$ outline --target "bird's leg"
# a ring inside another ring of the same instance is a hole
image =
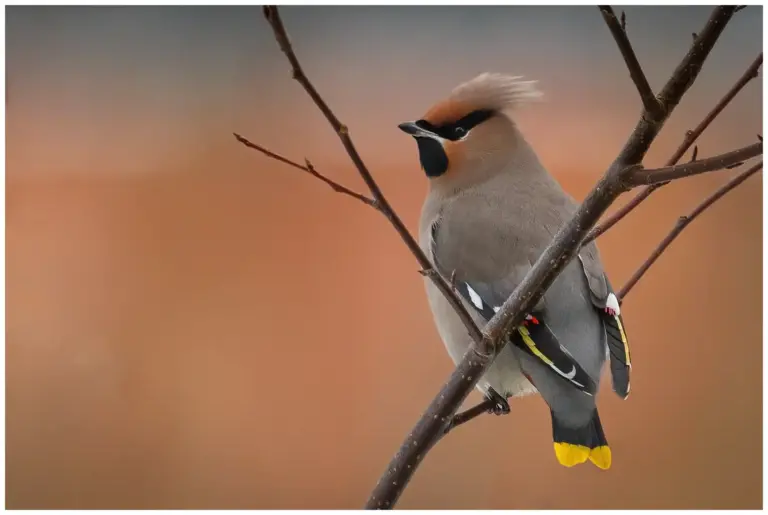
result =
[[[487,400],[494,403],[494,407],[488,411],[496,415],[505,415],[511,412],[510,407],[507,399],[494,390],[492,387],[488,387],[486,396]]]

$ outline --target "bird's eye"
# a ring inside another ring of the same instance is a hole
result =
[[[462,127],[459,126],[454,129],[454,133],[458,136],[463,136],[466,132],[466,130]]]

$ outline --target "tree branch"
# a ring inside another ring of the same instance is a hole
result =
[[[453,416],[449,424],[445,427],[443,436],[460,425],[461,425],[483,414],[490,412],[495,407],[495,402],[489,399],[483,401],[468,409]]]
[[[665,166],[674,166],[690,147],[741,90],[752,80],[758,76],[758,72],[763,62],[763,55],[762,51],[744,73],[715,106],[693,130],[687,131],[684,140],[665,164]],[[665,184],[654,184],[645,188],[626,204],[597,227],[593,229],[583,243],[585,245],[603,234],[646,199],[657,189]]]
[[[583,238],[621,192],[621,183],[630,166],[640,162],[666,120],[698,75],[706,58],[734,12],[734,6],[721,6],[714,9],[706,25],[659,95],[664,114],[660,118],[645,110],[618,157],[586,198],[572,219],[562,227],[523,280],[484,329],[486,345],[481,349],[471,348],[459,363],[455,371],[429,406],[391,461],[366,504],[367,509],[393,508],[424,455],[434,444],[455,412],[493,361],[500,347],[501,337],[513,326],[522,322],[525,313],[531,309],[567,264],[577,253]]]
[[[310,162],[307,160],[305,165],[301,165],[293,161],[252,142],[236,133],[233,133],[236,139],[245,146],[251,148],[260,152],[271,158],[308,173],[330,186],[335,191],[349,196],[356,199],[373,208],[379,210],[377,203],[372,199],[349,189],[317,172]]]
[[[335,116],[305,75],[291,46],[276,7],[267,5],[263,12],[272,27],[279,45],[291,64],[294,78],[301,84],[331,124],[368,187],[379,210],[385,215],[422,266],[423,273],[435,282],[462,319],[475,343],[467,352],[437,396],[429,406],[390,463],[366,504],[366,508],[392,508],[397,501],[423,458],[451,424],[455,413],[493,361],[504,344],[504,337],[512,327],[522,322],[525,316],[575,255],[588,232],[610,205],[624,190],[628,179],[640,163],[668,117],[698,75],[705,60],[735,10],[735,6],[723,6],[715,8],[707,23],[658,96],[660,110],[645,109],[621,152],[583,202],[572,219],[562,226],[523,280],[481,332],[447,282],[436,272],[386,200],[353,145],[346,127]],[[466,421],[474,411],[469,410],[464,413]],[[308,165],[305,170],[311,173],[312,167]]]
[[[763,164],[762,161],[733,178],[698,205],[697,207],[686,216],[681,216],[678,220],[673,228],[668,234],[660,243],[654,251],[626,283],[620,291],[618,297],[622,301],[631,290],[666,249],[690,223],[718,200],[761,169]]]
[[[326,118],[337,134],[347,152],[370,191],[377,208],[389,221],[418,262],[423,271],[433,270],[432,264],[428,259],[387,200],[354,146],[347,127],[340,121],[317,91],[304,72],[292,47],[276,6],[263,6],[263,14],[272,27],[276,40],[291,65],[293,78],[299,82]],[[426,274],[446,298],[461,319],[475,344],[481,344],[483,336],[466,308],[447,282],[439,273],[428,273]]]
[[[663,183],[708,172],[734,167],[741,164],[745,161],[762,154],[762,142],[758,142],[751,145],[720,155],[687,163],[655,169],[634,168],[627,178],[628,185],[633,186],[647,185]]]
[[[644,107],[646,111],[653,114],[654,119],[659,119],[664,115],[661,111],[662,107],[654,94],[638,60],[626,33],[626,17],[623,12],[621,23],[610,6],[598,6],[599,9],[607,25],[615,40],[629,71],[631,77],[638,91]]]

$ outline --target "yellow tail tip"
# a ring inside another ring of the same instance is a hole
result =
[[[590,449],[585,446],[567,443],[554,442],[554,447],[556,456],[560,464],[567,467],[571,467],[585,462],[590,458]]]
[[[612,456],[610,447],[606,445],[601,446],[591,449],[585,446],[573,444],[556,442],[554,445],[555,453],[559,463],[564,466],[571,467],[586,462],[587,460],[591,461],[594,465],[603,470],[611,468]]]
[[[609,469],[611,467],[612,459],[612,455],[610,447],[605,445],[594,448],[590,450],[589,460],[600,469],[605,470]]]

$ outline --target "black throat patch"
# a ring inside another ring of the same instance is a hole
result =
[[[442,145],[439,141],[426,137],[416,137],[418,147],[420,163],[425,172],[428,177],[439,177],[447,171],[448,165],[448,158]]]
[[[422,119],[415,122],[417,126],[447,141],[459,141],[465,138],[473,128],[492,117],[496,113],[492,110],[483,109],[474,111],[455,121],[449,122],[436,126],[427,121]],[[449,165],[448,158],[442,144],[439,140],[424,136],[417,136],[416,139],[419,152],[420,162],[427,176],[431,178],[442,176],[447,170]]]

